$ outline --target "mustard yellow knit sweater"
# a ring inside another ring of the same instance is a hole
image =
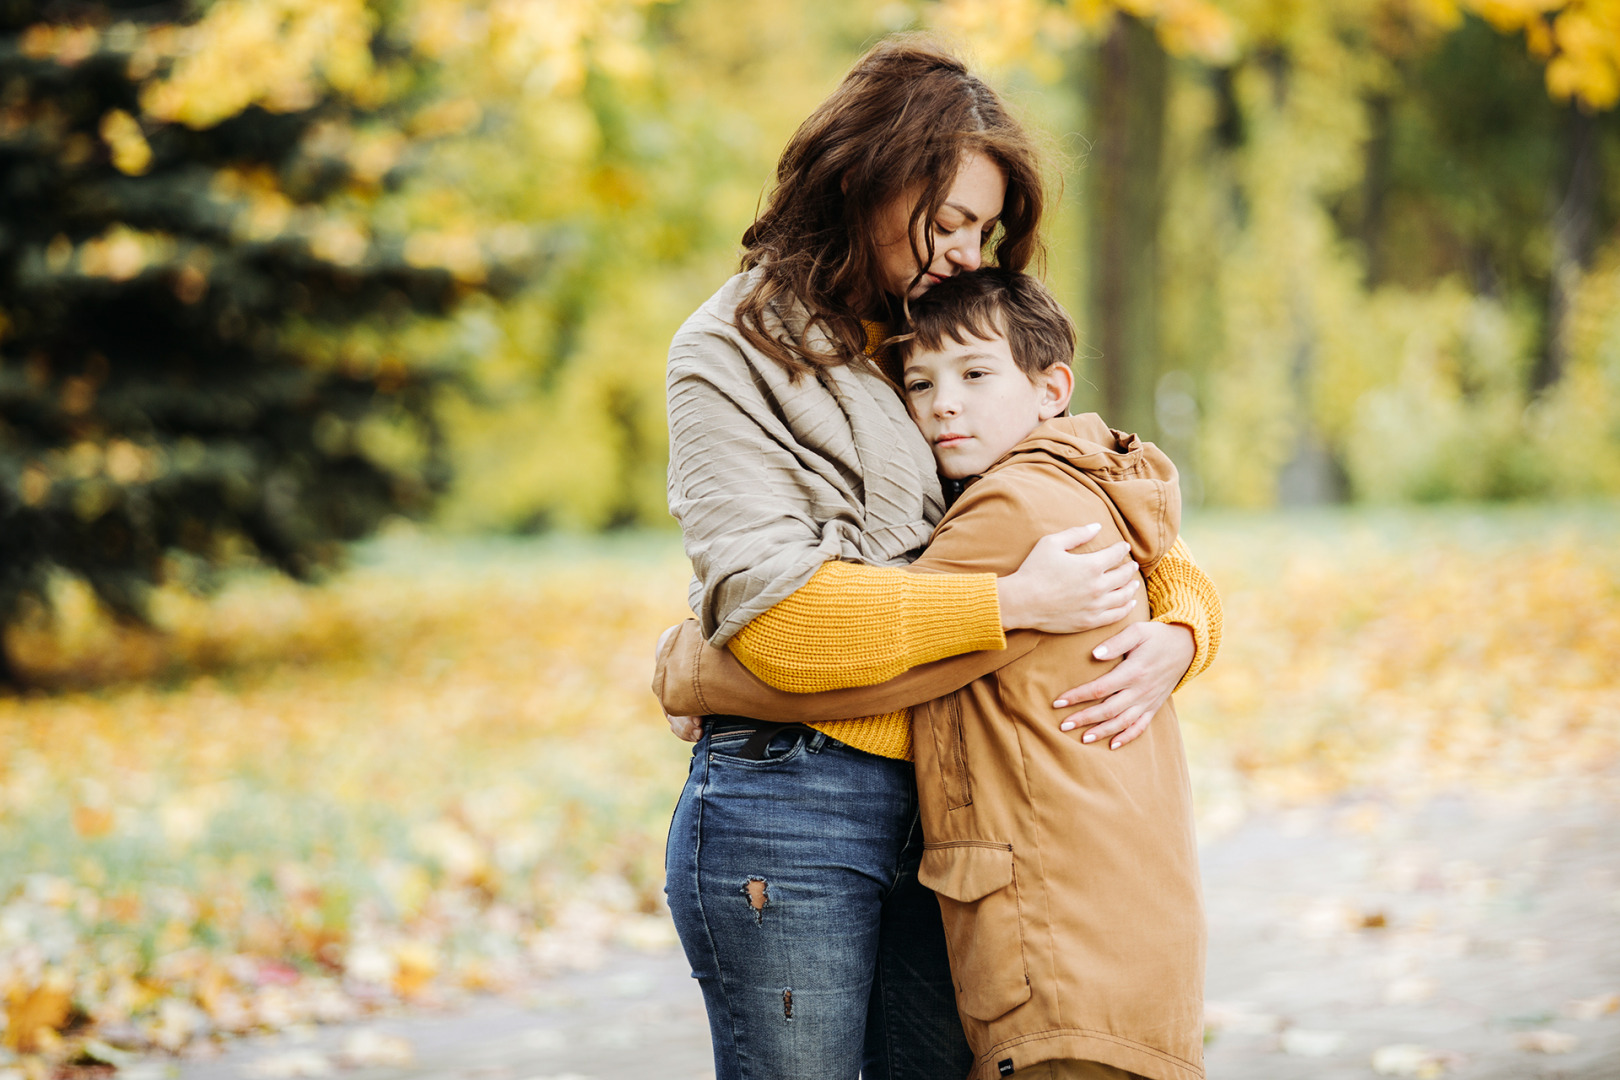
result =
[[[970,651],[1005,648],[994,574],[915,574],[902,569],[832,561],[822,565],[803,587],[751,621],[730,640],[729,647],[740,662],[769,685],[781,690],[800,693],[879,684],[917,665]],[[1177,689],[1207,668],[1218,650],[1223,626],[1219,595],[1179,537],[1145,582],[1149,608],[1155,621],[1185,625],[1194,635],[1195,656]],[[810,725],[851,746],[885,757],[911,760],[911,715],[909,708],[892,713]],[[867,323],[868,354],[874,356],[888,332],[881,323]]]
[[[881,683],[917,665],[970,651],[1005,648],[994,574],[918,574],[899,569],[833,561],[822,565],[803,587],[750,622],[728,644],[739,661],[770,686],[800,693]],[[1146,580],[1148,603],[1156,621],[1186,625],[1194,635],[1195,655],[1181,686],[1208,667],[1219,647],[1222,625],[1219,595],[1179,539]],[[811,724],[846,744],[884,757],[911,759],[911,716],[908,708],[890,714]]]

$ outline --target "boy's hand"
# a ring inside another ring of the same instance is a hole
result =
[[[673,734],[684,741],[694,743],[701,738],[703,731],[703,718],[699,716],[677,716],[666,713],[666,718]],[[655,647],[655,664],[661,659],[667,644],[679,628],[679,623],[665,630],[660,636]]]
[[[1091,701],[1097,703],[1062,720],[1060,730],[1091,726],[1081,741],[1088,743],[1109,739],[1109,749],[1117,749],[1139,736],[1162,707],[1192,662],[1196,648],[1191,630],[1183,626],[1156,622],[1134,623],[1094,650],[1094,656],[1099,660],[1123,657],[1119,664],[1103,676],[1067,692],[1054,702],[1055,709]]]

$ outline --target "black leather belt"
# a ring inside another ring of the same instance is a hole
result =
[[[705,731],[711,738],[721,735],[747,732],[749,736],[738,749],[725,751],[728,755],[752,761],[764,760],[768,746],[775,736],[785,731],[803,732],[813,734],[815,730],[802,723],[771,722],[733,715],[719,714],[705,716]]]

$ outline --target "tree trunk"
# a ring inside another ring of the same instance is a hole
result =
[[[1382,238],[1384,226],[1386,195],[1389,184],[1391,149],[1391,124],[1392,100],[1388,94],[1379,93],[1370,97],[1367,103],[1369,131],[1364,148],[1364,171],[1362,189],[1362,214],[1358,232],[1365,262],[1365,284],[1370,290],[1383,283],[1387,273]]]
[[[1089,343],[1094,353],[1104,416],[1115,427],[1155,435],[1153,396],[1160,365],[1158,326],[1158,233],[1163,210],[1162,168],[1168,61],[1151,28],[1139,20],[1119,14],[1098,53],[1091,94],[1095,148],[1089,167],[1091,251]]]
[[[1572,104],[1568,109],[1565,131],[1566,170],[1564,190],[1552,220],[1552,249],[1544,350],[1533,372],[1531,390],[1540,393],[1560,381],[1568,362],[1568,332],[1573,298],[1593,253],[1596,214],[1601,188],[1601,166],[1598,119]]]
[[[0,625],[0,697],[16,694],[25,689],[25,682],[20,671],[16,667],[11,656],[4,627]]]

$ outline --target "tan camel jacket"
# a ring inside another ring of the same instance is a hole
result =
[[[869,713],[916,703],[914,739],[926,847],[919,876],[940,898],[963,1025],[977,1058],[970,1080],[1004,1076],[1049,1058],[1099,1061],[1158,1080],[1197,1080],[1202,1077],[1204,930],[1188,774],[1174,708],[1168,703],[1141,737],[1116,752],[1057,729],[1064,712],[1050,706],[1060,692],[1113,666],[1091,658],[1091,650],[1125,624],[1069,636],[1015,631],[1004,650],[969,654],[925,665],[880,686],[795,696],[766,686],[688,622],[661,654],[653,688],[671,714],[721,713],[800,721]],[[1088,415],[1045,423],[965,491],[941,522],[916,571],[1012,573],[1038,538],[1081,520],[1105,523],[1087,550],[1127,539],[1144,576],[1174,541],[1180,524],[1175,468],[1159,450]],[[1149,617],[1141,604],[1127,622]]]

